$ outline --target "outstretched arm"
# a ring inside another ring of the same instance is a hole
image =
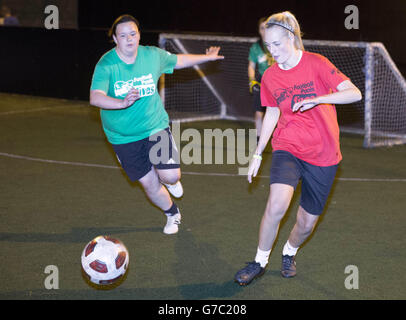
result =
[[[220,59],[224,59],[224,56],[218,55],[220,48],[221,47],[211,47],[208,49],[206,49],[206,54],[178,54],[177,56],[178,60],[175,69],[180,69],[189,67],[209,61],[219,60]]]
[[[293,107],[291,111],[295,112],[299,110],[302,112],[310,109],[314,107],[319,104],[345,104],[352,103],[358,101],[362,99],[362,95],[359,89],[349,80],[344,80],[346,81],[341,82],[337,87],[338,92],[336,92],[322,96],[319,96],[312,99],[306,99],[296,103]]]

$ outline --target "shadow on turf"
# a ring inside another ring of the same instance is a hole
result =
[[[109,284],[102,285],[91,282],[89,276],[84,270],[82,266],[81,269],[82,279],[91,287],[96,290],[102,290],[106,291],[108,290],[112,290],[120,286],[126,279],[129,272],[130,268],[128,267],[124,274],[118,279],[116,281]]]
[[[238,291],[242,290],[239,286],[232,281],[219,284],[213,283],[205,283],[189,285],[185,285],[172,287],[148,288],[134,288],[130,289],[117,286],[107,289],[93,288],[92,284],[88,288],[79,290],[65,290],[61,288],[57,290],[38,289],[23,291],[0,293],[0,300],[12,300],[16,299],[23,300],[89,300],[97,299],[106,300],[161,300],[165,301],[170,300],[191,300],[223,298],[231,298]],[[187,292],[193,292],[190,296],[186,297],[179,295],[179,291],[184,293]],[[220,291],[228,294],[216,294]]]
[[[120,234],[138,232],[162,232],[162,228],[158,227],[143,228],[129,227],[103,227],[99,228],[72,228],[71,232],[59,234],[60,233],[8,233],[6,232],[0,233],[0,241],[17,242],[40,242],[63,243],[85,243],[99,235],[112,234]]]
[[[213,244],[197,240],[192,232],[179,232],[175,245],[176,262],[172,268],[172,273],[177,281],[180,285],[177,289],[182,299],[190,299],[195,300],[215,298],[231,298],[243,289],[234,282],[233,278],[236,271],[234,266],[231,266],[219,253],[219,248]],[[190,284],[184,285],[185,281]],[[231,279],[225,282],[224,279]]]

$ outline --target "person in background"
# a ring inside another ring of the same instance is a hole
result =
[[[253,96],[253,108],[255,115],[254,117],[255,121],[255,125],[257,132],[257,142],[258,142],[262,126],[262,123],[266,108],[261,105],[260,91],[261,87],[261,80],[262,76],[267,68],[271,66],[274,62],[272,57],[265,45],[264,41],[266,17],[264,17],[259,19],[258,24],[258,32],[261,38],[250,47],[248,61],[249,61],[248,68],[249,88],[250,92]]]
[[[0,9],[0,25],[7,26],[19,26],[20,24],[18,19],[17,16],[13,15],[11,9],[5,5],[2,5]]]

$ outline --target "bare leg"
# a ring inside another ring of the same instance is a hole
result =
[[[171,198],[167,190],[161,183],[158,176],[157,172],[153,166],[150,172],[143,177],[139,180],[148,197],[152,202],[154,204],[164,211],[170,209],[173,203]]]
[[[258,251],[254,262],[248,263],[247,266],[237,272],[234,278],[240,285],[247,285],[256,278],[260,277],[265,271],[266,264],[268,263],[268,258],[278,231],[280,222],[288,208],[294,192],[294,188],[292,186],[284,184],[275,184],[270,184],[270,191],[266,208],[260,226]]]
[[[319,218],[319,216],[310,214],[300,206],[298,210],[296,222],[291,232],[288,240],[291,246],[296,248],[300,247],[306,239],[310,236],[314,229]]]
[[[259,249],[266,251],[271,249],[275,240],[279,227],[280,222],[286,212],[288,208],[294,192],[294,188],[292,186],[284,184],[279,184],[275,183],[270,185],[270,192],[266,208],[261,223],[260,227],[259,240]]]
[[[162,170],[156,169],[156,171],[160,180],[161,181],[166,184],[174,184],[178,182],[180,180],[181,176],[181,172],[180,168],[175,168],[177,169],[160,169]]]

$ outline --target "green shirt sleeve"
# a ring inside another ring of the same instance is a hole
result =
[[[177,55],[161,49],[160,48],[156,48],[158,51],[160,59],[160,69],[161,73],[164,73],[169,74],[173,73],[174,67],[176,66],[177,60]]]
[[[257,54],[255,48],[255,43],[250,47],[248,60],[254,62],[256,65],[257,61]]]
[[[110,78],[108,70],[99,63],[98,63],[95,68],[92,79],[91,88],[90,90],[99,90],[104,91],[107,95],[109,88],[109,78]]]

